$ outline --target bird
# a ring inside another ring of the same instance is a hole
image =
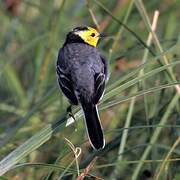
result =
[[[94,28],[87,26],[80,26],[75,28],[74,28],[69,32],[67,33],[64,44],[62,46],[59,50],[58,54],[56,67],[57,75],[57,79],[61,90],[66,97],[69,101],[71,105],[80,105],[83,112],[88,137],[91,145],[95,150],[99,150],[104,148],[105,144],[105,140],[101,124],[97,106],[104,94],[107,81],[109,76],[108,69],[108,63],[104,55],[96,48],[100,38],[105,37],[105,35]]]

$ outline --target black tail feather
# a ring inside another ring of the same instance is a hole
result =
[[[92,103],[82,103],[82,106],[84,113],[87,129],[89,137],[89,139],[93,147],[98,150],[104,148],[105,142],[102,129],[101,126],[99,117],[98,113],[97,106]]]

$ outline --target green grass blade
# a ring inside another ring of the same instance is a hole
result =
[[[175,107],[178,102],[179,98],[179,94],[176,94],[171,101],[166,110],[166,111],[160,121],[159,125],[161,126],[166,124],[171,113]],[[134,171],[132,176],[132,180],[137,180],[139,174],[142,167],[144,163],[143,160],[144,162],[151,151],[152,147],[153,146],[148,146],[143,153],[139,163],[137,165]],[[162,127],[156,127],[154,132],[150,140],[150,144],[152,144],[153,145],[156,141],[157,143],[157,139],[158,139],[160,134],[162,130]]]
[[[162,66],[158,68],[154,69],[149,72],[145,73],[144,76],[135,78],[127,82],[122,85],[119,86],[115,88],[109,92],[106,93],[105,97],[104,97],[102,102],[103,102],[112,97],[115,95],[116,95],[120,92],[121,92],[126,89],[133,85],[142,80],[144,80],[150,77],[155,75],[160,72],[165,70],[169,67],[174,66],[180,63],[180,61],[176,61],[171,63],[170,63],[167,65]]]
[[[43,143],[50,139],[51,136],[53,131],[51,125],[48,125],[47,127],[42,130],[34,136],[27,141],[12,152],[2,160],[0,162],[0,175],[2,175],[12,168],[12,167],[20,161],[26,156],[34,150],[41,146]]]
[[[159,91],[163,89],[175,87],[173,86],[178,85],[180,84],[180,82],[174,82],[176,83],[171,83],[164,85],[155,87],[140,91],[129,96],[117,98],[116,99],[103,104],[101,108],[102,109],[106,109],[117,105],[123,102],[130,100],[135,97],[137,98],[138,97],[146,94],[153,93]]]

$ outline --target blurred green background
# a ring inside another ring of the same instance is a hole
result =
[[[179,100],[180,92],[180,62],[179,57],[180,41],[180,15],[179,11],[180,5],[180,0],[154,0],[148,1],[132,0],[88,0],[63,0],[0,0],[0,160],[0,179],[20,180],[59,179],[83,179],[83,171],[87,179],[121,179],[125,180],[168,179],[180,180],[180,151],[178,147],[180,142],[180,104]],[[69,105],[67,99],[62,95],[57,83],[55,66],[58,52],[65,39],[66,33],[75,27],[82,25],[96,27],[102,32],[107,32],[110,36],[99,43],[98,48],[108,58],[110,73],[110,77],[105,95],[99,106],[101,119],[106,139],[106,146],[104,150],[96,152],[90,147],[85,130],[84,123],[78,107],[74,107],[73,111],[78,121],[66,127],[65,121],[69,118],[66,114],[66,109]],[[155,33],[147,40],[151,30],[150,26],[153,20],[155,10],[159,10],[159,16]],[[125,24],[144,42],[150,47],[151,52],[130,32],[122,26],[120,22]],[[80,150],[81,152],[76,160],[75,156]]]

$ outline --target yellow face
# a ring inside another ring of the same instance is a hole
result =
[[[95,29],[90,27],[86,27],[89,29],[80,31],[78,31],[74,33],[81,37],[84,41],[85,42],[90,45],[93,46],[97,47],[96,46],[97,44],[100,37],[99,38],[100,33]]]

